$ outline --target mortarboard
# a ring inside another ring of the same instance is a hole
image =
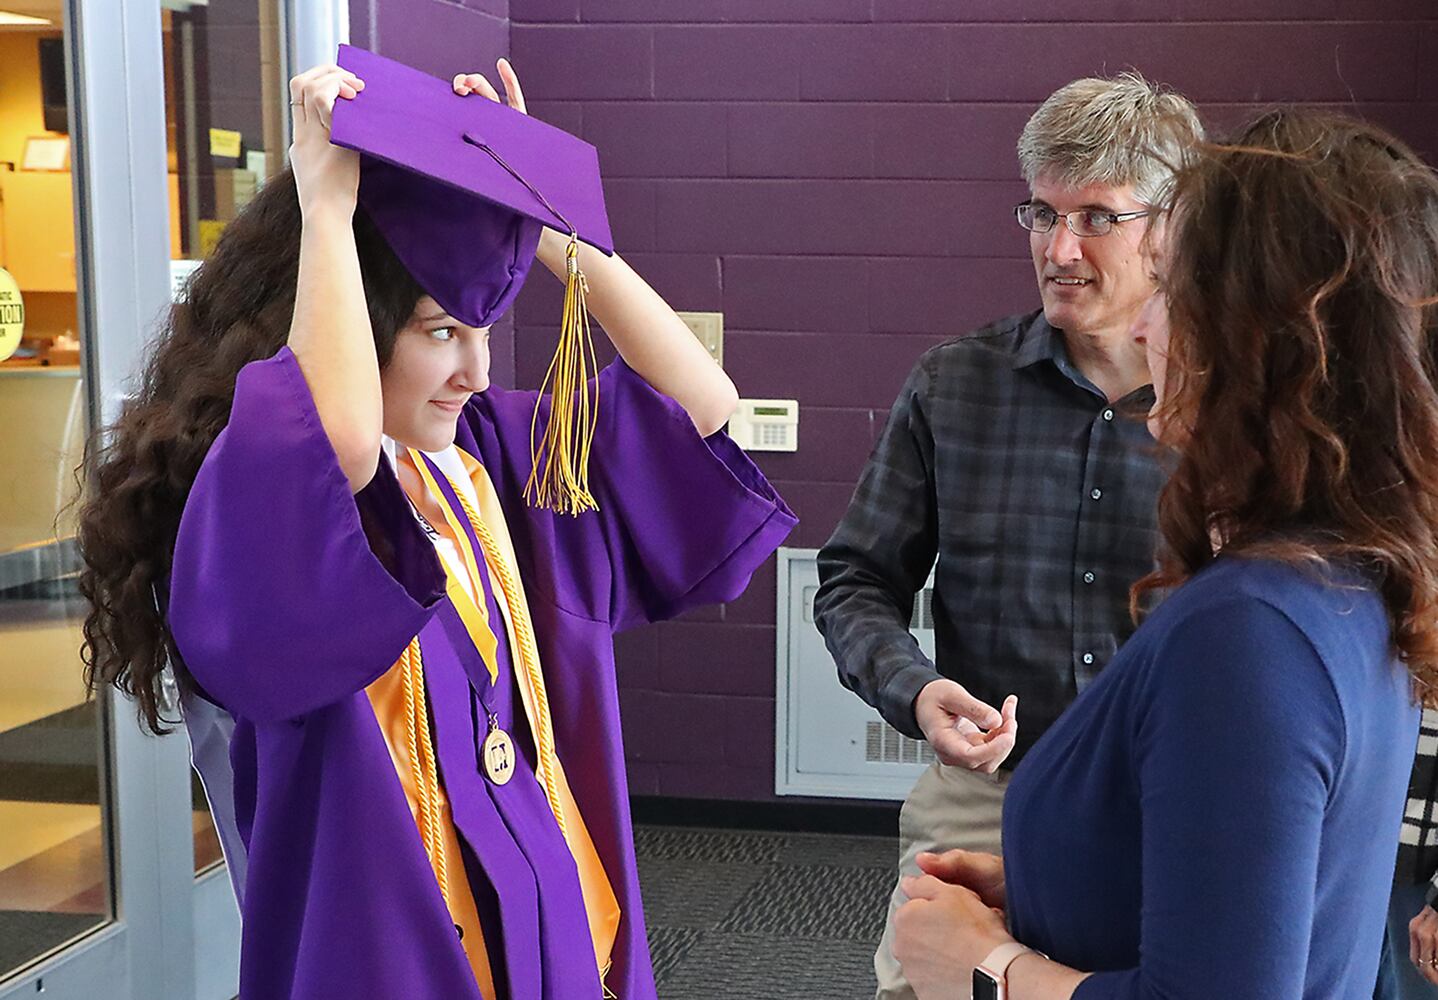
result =
[[[450,83],[362,49],[341,44],[337,63],[366,83],[355,99],[335,102],[331,141],[361,153],[359,203],[419,285],[456,319],[475,327],[490,326],[512,303],[532,265],[544,226],[570,236],[564,313],[558,350],[541,389],[550,393],[553,403],[541,437],[537,406],[531,438],[535,469],[524,492],[532,504],[574,514],[595,507],[587,486],[587,458],[596,422],[597,398],[590,398],[595,361],[585,300],[586,285],[578,266],[578,240],[612,255],[613,249],[595,147],[561,130],[481,96],[455,94]]]

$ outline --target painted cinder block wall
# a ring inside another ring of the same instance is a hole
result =
[[[379,50],[444,75],[510,54],[522,76],[533,113],[598,145],[618,247],[678,309],[724,311],[726,365],[744,395],[800,400],[800,451],[758,456],[759,463],[803,519],[789,544],[819,546],[840,516],[894,396],[914,359],[929,345],[1037,302],[1025,239],[1008,211],[1024,194],[1013,150],[1020,127],[1039,101],[1071,78],[1133,67],[1195,99],[1211,124],[1231,123],[1273,101],[1346,106],[1397,131],[1433,161],[1438,154],[1438,4],[1431,0],[1090,0],[1078,6],[1028,0],[507,0],[354,0],[356,41],[376,22]],[[620,637],[618,648],[631,784],[635,794],[773,801],[774,594],[772,562],[739,602]],[[534,387],[552,351],[560,300],[558,283],[538,274],[515,307],[515,340],[503,342],[496,378]]]

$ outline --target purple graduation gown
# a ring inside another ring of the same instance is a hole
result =
[[[293,354],[286,348],[239,374],[230,421],[207,454],[183,511],[168,594],[168,618],[181,658],[201,695],[235,720],[229,747],[235,825],[248,860],[242,897],[241,1000],[324,997],[478,999],[479,991],[445,908],[365,688],[393,665],[414,635],[421,636],[439,760],[500,995],[517,1000],[598,1000],[601,992],[575,868],[532,771],[532,751],[501,629],[501,682],[494,688],[445,591],[443,570],[386,462],[361,493],[352,496]],[[524,503],[534,393],[492,389],[474,397],[459,419],[456,444],[484,464],[500,497],[525,586],[546,679],[560,761],[623,913],[606,983],[622,1000],[655,999],[631,834],[612,647],[613,632],[733,598],[796,523],[793,515],[748,458],[723,433],[700,439],[684,411],[618,360],[600,375],[600,419],[590,476],[600,511],[575,518],[531,509]],[[517,736],[530,765],[501,790],[478,772],[477,691]]]

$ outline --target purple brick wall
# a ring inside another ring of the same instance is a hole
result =
[[[1132,67],[1195,98],[1210,122],[1222,127],[1272,101],[1344,105],[1393,129],[1438,160],[1438,13],[1430,0],[1364,0],[1360,14],[1345,0],[1091,0],[1066,15],[1037,0],[508,0],[508,45],[536,114],[599,146],[617,245],[676,308],[726,313],[726,365],[745,396],[797,397],[801,405],[799,453],[757,456],[759,463],[803,519],[790,544],[817,547],[840,516],[893,396],[914,359],[926,347],[997,316],[1035,306],[1025,241],[1007,211],[1023,194],[1012,146],[1036,103],[1070,78]],[[739,602],[620,637],[618,648],[632,784],[636,793],[772,801],[774,582],[771,562]],[[391,48],[381,17],[381,51],[451,72],[451,60],[496,44],[489,25],[505,14],[425,0],[355,0],[393,13],[412,52]],[[540,274],[517,305],[514,375],[518,385],[536,385],[553,346],[559,301],[557,283]],[[470,23],[475,39],[456,37]]]

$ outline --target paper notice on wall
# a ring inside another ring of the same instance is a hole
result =
[[[214,128],[209,129],[210,137],[210,147],[211,155],[219,157],[238,158],[241,154],[242,134],[236,131]]]
[[[172,302],[178,303],[184,301],[186,297],[190,278],[199,267],[203,261],[192,259],[173,259],[170,263],[171,289]]]
[[[256,175],[256,192],[262,186],[266,178],[267,163],[266,154],[263,150],[247,150],[245,156],[245,168]]]

